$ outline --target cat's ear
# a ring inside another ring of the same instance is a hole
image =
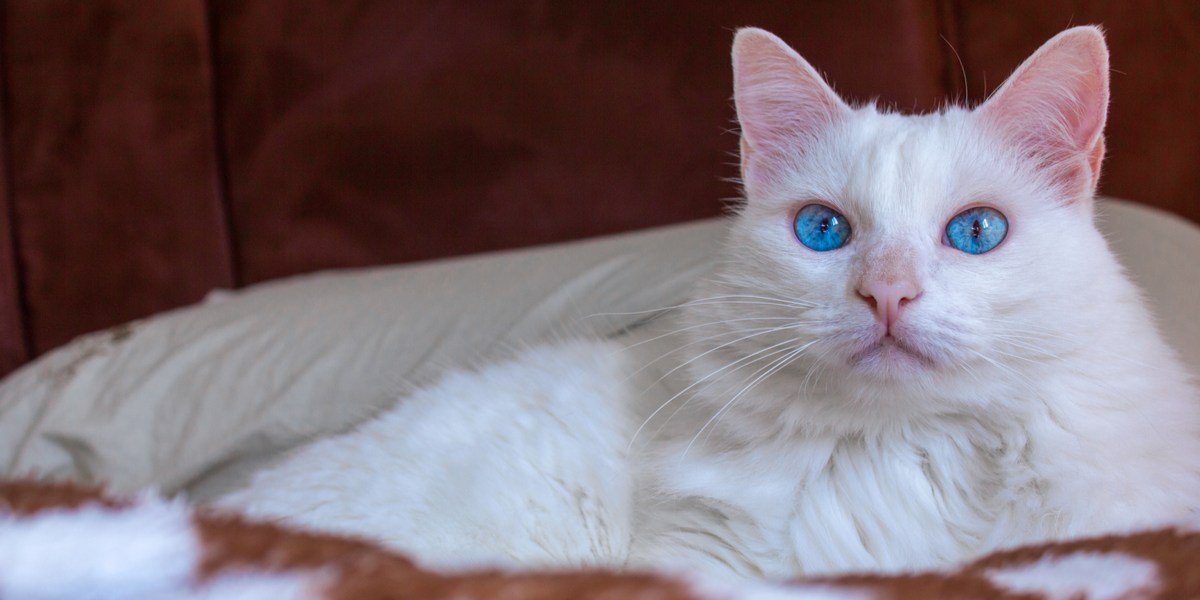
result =
[[[1109,55],[1101,30],[1093,26],[1083,26],[1066,30],[1048,41],[1021,65],[1009,78],[978,110],[979,114],[1009,142],[1018,145],[1025,155],[1033,157],[1046,169],[1071,201],[1089,197],[1095,192],[1104,153],[1103,131],[1106,120],[1109,96]]]
[[[810,64],[778,37],[761,29],[745,28],[737,31],[732,50],[735,104],[741,129],[741,164],[744,183],[748,190],[771,183],[785,164],[789,153],[803,152],[806,141],[851,111]]]

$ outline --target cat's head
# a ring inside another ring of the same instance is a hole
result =
[[[796,353],[787,367],[807,377],[860,380],[864,396],[883,388],[932,390],[949,382],[987,381],[1023,370],[1020,361],[1040,361],[1074,325],[1070,312],[1080,305],[1105,299],[1088,297],[1098,270],[1116,274],[1116,267],[1093,223],[1092,204],[1104,150],[1103,132],[1108,102],[1108,53],[1099,28],[1077,27],[1057,35],[1030,57],[987,101],[972,110],[952,106],[932,115],[904,115],[846,104],[805,60],[776,36],[758,29],[739,30],[733,48],[735,99],[741,130],[741,164],[745,198],[729,236],[729,259],[697,298],[707,320],[733,322],[725,336],[709,338],[744,357],[754,354],[749,371]]]

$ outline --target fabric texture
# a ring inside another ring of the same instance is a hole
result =
[[[650,600],[807,600],[1046,599],[1174,599],[1200,596],[1200,579],[1194,576],[1200,564],[1200,522],[1194,519],[1164,527],[1125,534],[1042,544],[996,552],[967,563],[925,572],[821,577],[782,582],[713,579],[696,574],[613,573],[600,570],[440,572],[365,541],[323,534],[197,509],[145,495],[137,499],[115,498],[92,489],[27,482],[0,483],[0,537],[12,559],[0,563],[0,595],[12,600],[50,600],[100,597],[113,600],[155,598],[192,599],[309,599],[532,600],[636,598]]]

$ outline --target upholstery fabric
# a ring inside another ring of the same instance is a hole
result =
[[[735,27],[753,25],[772,29],[797,47],[848,97],[905,110],[934,110],[945,98],[979,100],[1045,38],[1073,23],[1100,22],[1107,30],[1115,67],[1107,162],[1102,188],[1200,221],[1200,117],[1193,107],[1200,91],[1200,11],[1192,0],[1112,3],[1098,0],[989,2],[982,0],[870,0],[862,2],[677,2],[505,0],[494,1],[242,0],[0,0],[0,374],[83,333],[197,301],[211,288],[240,286],[319,269],[397,263],[607,234],[715,215],[736,192],[728,47]]]
[[[10,372],[29,359],[29,345],[23,320],[20,278],[13,240],[14,230],[8,202],[11,183],[8,165],[9,159],[6,144],[0,143],[0,374]],[[8,133],[6,123],[0,118],[0,142],[7,139]],[[0,117],[6,114],[6,98],[0,93]],[[4,65],[0,60],[0,82],[4,81]]]
[[[5,30],[0,35],[4,45],[12,208],[27,330],[35,353],[54,347],[80,333],[194,301],[213,287],[232,285],[229,238],[218,191],[205,15],[199,2],[168,0],[149,2],[77,2],[73,0],[6,1]]]
[[[218,60],[232,207],[244,281],[252,282],[322,267],[405,261],[583,237],[715,215],[738,190],[721,177],[733,177],[737,137],[726,131],[732,120],[729,45],[736,25],[768,23],[819,60],[850,94],[864,100],[876,94],[905,106],[930,107],[941,98],[941,62],[932,3],[874,1],[839,10],[819,3],[706,3],[459,1],[384,3],[339,2],[280,18],[292,1],[217,2]],[[836,33],[858,27],[878,32],[877,45],[839,44]]]

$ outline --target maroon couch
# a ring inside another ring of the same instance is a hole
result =
[[[628,230],[717,214],[738,190],[724,179],[735,175],[728,49],[736,26],[755,25],[771,29],[800,49],[847,96],[910,110],[932,109],[947,98],[977,102],[1043,41],[1070,24],[1102,23],[1113,49],[1113,105],[1103,192],[1147,202],[1200,221],[1200,3],[1184,0],[1158,2],[882,0],[867,2],[493,1],[229,0],[0,0],[0,159],[0,373],[78,334],[198,300],[213,287],[233,287],[316,269],[409,261]]]

